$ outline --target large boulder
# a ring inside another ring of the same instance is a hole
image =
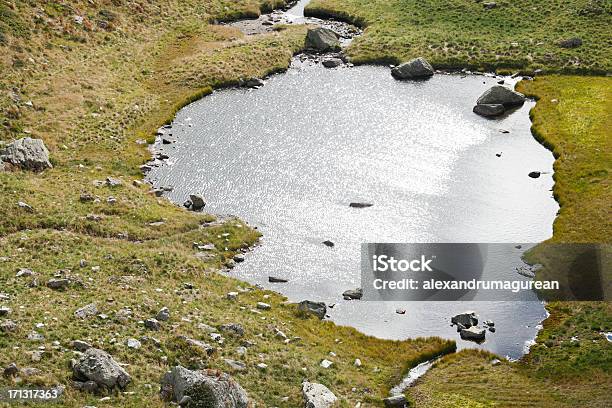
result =
[[[465,340],[470,340],[480,342],[485,340],[486,330],[482,328],[475,326],[474,326],[460,330],[460,337]]]
[[[337,34],[332,30],[327,28],[321,27],[316,27],[308,30],[306,38],[306,47],[322,52],[335,51],[340,50],[340,43]]]
[[[93,386],[92,381],[97,388],[111,390],[117,387],[123,391],[131,381],[131,377],[109,354],[102,350],[94,348],[88,348],[85,352],[73,365],[73,373],[74,377],[77,382],[87,383]]]
[[[502,115],[505,111],[505,107],[501,104],[478,104],[473,107],[473,112],[479,115],[487,117],[492,117]]]
[[[478,320],[477,316],[474,312],[470,311],[466,312],[451,317],[451,323],[454,324],[461,325],[466,328],[477,325],[478,324]]]
[[[164,400],[171,400],[178,403],[182,406],[197,408],[245,408],[250,407],[248,396],[243,388],[229,375],[216,370],[205,370],[193,371],[180,366],[176,366],[166,373],[161,380],[161,395]]]
[[[42,140],[26,137],[15,141],[0,148],[0,162],[4,162],[1,167],[6,167],[7,164],[26,170],[41,171],[52,166],[49,160],[49,153]]]
[[[313,314],[320,319],[324,319],[327,309],[325,303],[321,302],[316,302],[308,300],[304,300],[298,304],[298,311],[309,314]]]
[[[418,57],[407,62],[403,63],[396,67],[391,70],[391,74],[397,79],[415,79],[426,78],[430,77],[434,75],[434,70],[432,66],[422,57]]]
[[[305,408],[327,408],[332,406],[337,401],[337,397],[325,386],[321,384],[317,383],[312,383],[305,381],[302,385],[302,389],[303,395],[305,402]]]
[[[496,85],[484,92],[477,100],[477,105],[485,105],[500,104],[507,108],[507,107],[518,106],[522,105],[525,101],[525,96],[522,94],[509,89],[500,85]]]

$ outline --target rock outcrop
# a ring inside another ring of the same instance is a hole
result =
[[[12,166],[25,170],[40,171],[52,167],[49,158],[49,153],[45,145],[42,140],[26,137],[15,141],[9,144],[0,147],[0,166],[6,170]]]
[[[248,396],[244,389],[228,374],[215,370],[208,370],[192,371],[181,366],[177,366],[164,375],[161,381],[161,395],[164,400],[171,400],[178,403],[183,406],[187,406],[213,408],[245,408],[250,407]]]
[[[434,75],[434,69],[424,58],[420,57],[411,60],[407,62],[403,63],[396,67],[391,70],[391,74],[397,79],[421,79],[430,77]]]

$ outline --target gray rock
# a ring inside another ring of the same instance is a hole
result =
[[[478,324],[478,320],[477,316],[475,312],[469,311],[456,315],[451,318],[451,323],[459,325],[460,324],[467,328],[474,326]]]
[[[347,291],[343,292],[343,296],[345,300],[357,300],[361,299],[363,295],[363,291],[360,287],[356,289],[346,290]]]
[[[386,398],[383,400],[385,407],[390,408],[403,408],[407,406],[407,401],[404,395],[397,395]]]
[[[234,255],[233,260],[238,263],[244,262],[245,261],[245,257],[244,254],[239,254],[241,253]]]
[[[98,311],[97,307],[95,303],[91,303],[79,309],[74,312],[74,316],[81,319],[85,319],[89,317],[95,316],[98,312]]]
[[[343,64],[343,63],[342,59],[338,58],[329,58],[322,61],[322,65],[327,68],[335,68]]]
[[[322,242],[325,246],[329,247],[333,247],[335,246],[334,242],[330,241],[331,240],[327,240]]]
[[[22,268],[16,273],[16,277],[30,277],[32,276],[36,274],[31,270],[26,268]]]
[[[487,3],[483,3],[483,7],[488,10],[493,9],[497,7],[497,3],[493,2],[485,2]]]
[[[99,387],[111,390],[117,387],[123,391],[131,381],[131,377],[109,354],[100,349],[90,348],[80,358],[73,366],[73,374],[75,379],[82,382],[93,381]]]
[[[485,325],[491,327],[495,326],[495,323],[491,320],[486,320],[482,323]]]
[[[126,341],[126,343],[127,347],[133,349],[140,349],[142,345],[140,341],[136,339],[130,338]]]
[[[578,37],[573,37],[575,38],[571,38],[563,40],[559,42],[559,46],[563,48],[575,48],[580,47],[583,43],[582,39]]]
[[[276,277],[270,276],[269,275],[268,281],[271,283],[287,283],[288,281],[287,279],[283,278]]]
[[[324,319],[327,309],[325,303],[321,302],[317,302],[305,300],[298,304],[298,310],[304,313],[308,313],[313,314],[320,319]]]
[[[154,318],[150,318],[145,320],[144,323],[145,328],[146,328],[150,330],[154,330],[155,331],[160,330],[161,326],[158,320]]]
[[[0,317],[4,317],[7,316],[12,313],[12,309],[9,307],[4,306],[0,307]]]
[[[22,201],[18,201],[17,206],[20,208],[25,210],[29,212],[34,212],[34,210],[32,206]]]
[[[110,187],[117,187],[122,185],[122,181],[116,178],[111,177],[107,177],[106,182],[106,184]]]
[[[313,383],[305,381],[302,385],[302,392],[305,402],[305,408],[328,408],[333,406],[337,402],[337,397],[324,385],[317,383]]]
[[[179,338],[186,342],[188,344],[202,350],[208,355],[212,355],[216,350],[214,347],[208,344],[201,341],[183,336],[179,336]]]
[[[19,371],[18,367],[17,367],[16,363],[12,363],[5,367],[3,371],[3,376],[6,377],[13,377],[17,375]]]
[[[314,49],[321,52],[336,51],[340,50],[340,43],[337,34],[332,30],[327,28],[321,27],[316,27],[308,30],[306,38],[306,47],[309,48]]]
[[[531,178],[539,178],[541,176],[541,172],[537,171],[533,171],[528,174],[528,176]]]
[[[80,391],[86,392],[93,393],[97,392],[100,388],[96,382],[90,380],[88,381],[73,381],[73,384],[74,388]]]
[[[49,160],[49,153],[42,140],[26,137],[15,141],[1,148],[0,149],[0,161],[7,163],[25,170],[41,171],[52,166]]]
[[[244,86],[248,87],[249,88],[258,88],[264,85],[265,84],[263,80],[258,78],[250,78],[244,82]]]
[[[434,69],[424,58],[420,57],[411,60],[407,62],[403,63],[398,66],[393,68],[391,71],[391,73],[395,79],[421,79],[430,77],[434,75]]]
[[[504,105],[500,104],[478,104],[473,107],[473,112],[479,115],[487,117],[492,117],[502,115],[505,111]]]
[[[0,332],[6,333],[15,331],[17,329],[17,325],[14,321],[10,320],[5,320],[1,322],[0,323]]]
[[[467,328],[460,331],[460,335],[462,339],[475,341],[477,342],[485,340],[486,332],[486,330],[478,327],[477,326],[474,326]]]
[[[92,346],[88,343],[84,341],[80,340],[74,340],[72,343],[72,347],[76,350],[82,352],[84,352],[91,348]]]
[[[373,204],[372,203],[358,202],[351,202],[349,205],[349,207],[356,208],[367,208],[373,206]]]
[[[265,310],[269,310],[271,309],[271,305],[268,304],[263,302],[258,302],[256,306],[258,308],[256,309]]]
[[[166,307],[164,307],[157,313],[156,318],[159,321],[168,321],[170,318],[170,312],[168,308]]]
[[[486,91],[478,98],[477,103],[479,105],[496,104],[500,104],[507,108],[507,107],[520,106],[525,102],[525,96],[522,94],[509,89],[503,86],[495,85]]]
[[[230,359],[224,359],[224,361],[232,370],[237,371],[246,371],[246,365],[242,362]]]
[[[201,195],[195,194],[190,194],[189,199],[190,200],[191,204],[190,208],[194,211],[198,211],[202,210],[205,206],[206,204],[204,199]]]
[[[70,284],[70,283],[69,279],[68,279],[62,278],[64,279],[50,279],[47,283],[47,287],[52,288],[50,289],[61,290],[66,289]]]
[[[188,406],[192,407],[221,408],[247,408],[249,404],[248,396],[242,387],[229,375],[215,370],[205,370],[195,371],[189,370],[181,366],[177,366],[165,374],[161,380],[161,392],[162,399],[177,402],[182,402],[187,396],[188,400]]]
[[[237,323],[228,323],[230,324],[225,324],[220,326],[219,329],[223,332],[231,334],[235,336],[240,337],[244,336],[245,332],[243,326]]]

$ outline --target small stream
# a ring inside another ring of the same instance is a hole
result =
[[[519,302],[368,302],[342,300],[342,291],[360,286],[360,246],[362,242],[539,242],[552,236],[552,225],[558,206],[551,195],[553,155],[532,138],[528,113],[533,102],[493,121],[471,113],[479,95],[502,78],[462,74],[439,74],[426,81],[395,81],[386,67],[372,66],[325,68],[312,60],[296,57],[287,73],[271,76],[260,89],[235,88],[218,91],[180,110],[172,126],[172,144],[155,143],[154,149],[171,157],[150,171],[146,178],[155,186],[173,186],[167,197],[180,205],[190,193],[200,192],[207,198],[206,212],[235,215],[261,229],[263,240],[229,275],[278,291],[292,300],[316,299],[335,306],[327,312],[333,321],[382,338],[403,339],[424,336],[439,336],[456,340],[459,348],[483,348],[510,358],[520,358],[527,350],[547,312],[538,300]],[[451,314],[474,309],[482,320],[494,319],[497,330],[482,345],[461,340],[449,321]],[[305,0],[283,14],[293,21],[301,20]],[[374,202],[374,207],[359,210],[347,207],[353,201]],[[284,277],[288,283],[268,283],[268,276]],[[526,176],[533,170],[544,172],[538,180]],[[333,249],[321,244],[325,239],[335,242]],[[515,80],[505,77],[506,83],[512,87]]]

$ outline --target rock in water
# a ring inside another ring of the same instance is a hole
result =
[[[451,318],[451,323],[453,324],[462,325],[466,328],[477,325],[478,323],[478,319],[475,312],[469,311],[471,312],[466,312],[456,315]]]
[[[351,202],[349,205],[349,207],[354,208],[367,208],[373,206],[373,204],[372,203],[358,202]]]
[[[321,384],[317,383],[312,383],[305,381],[302,385],[302,390],[305,401],[305,408],[327,408],[333,406],[337,400],[337,397],[325,386]]]
[[[477,105],[491,105],[502,104],[505,108],[509,107],[522,105],[525,101],[525,96],[522,94],[509,89],[503,86],[497,85],[484,92],[477,100]]]
[[[395,395],[397,396],[393,396],[386,398],[383,400],[385,407],[390,408],[402,408],[406,407],[407,403],[407,401],[404,395]]]
[[[478,327],[477,326],[473,326],[468,328],[460,330],[460,335],[462,339],[466,340],[470,340],[477,341],[477,342],[485,340],[486,330]]]
[[[28,137],[16,140],[0,149],[0,162],[4,162],[9,164],[26,170],[41,171],[52,166],[49,160],[49,153],[42,140]]]
[[[123,391],[131,381],[131,377],[109,354],[102,350],[93,348],[89,348],[73,366],[73,373],[76,380],[82,382],[93,381],[99,387],[111,390],[117,387]]]
[[[189,200],[191,204],[190,208],[194,211],[198,211],[202,210],[205,206],[206,204],[204,198],[200,195],[196,194],[192,194],[189,196]]]
[[[528,176],[531,178],[539,178],[541,174],[541,172],[537,171],[533,171],[528,174]]]
[[[325,303],[321,302],[317,302],[307,300],[301,301],[298,306],[298,310],[302,312],[316,315],[320,319],[324,319],[326,312],[326,307]]]
[[[276,277],[270,276],[269,275],[268,281],[271,283],[287,283],[288,281],[287,279],[283,278]]]
[[[342,65],[343,61],[339,58],[330,58],[322,61],[322,65],[327,68],[334,68],[339,66]]]
[[[356,289],[346,290],[347,291],[343,292],[343,296],[345,300],[357,300],[361,299],[363,295],[363,291],[360,287]]]
[[[473,111],[475,113],[482,116],[489,117],[497,116],[502,115],[505,111],[505,107],[501,104],[479,104],[474,106]]]
[[[244,82],[244,86],[248,87],[249,88],[258,88],[264,85],[265,84],[263,80],[258,78],[251,78]]]
[[[407,62],[403,63],[396,67],[391,70],[391,74],[397,79],[419,79],[426,78],[430,77],[434,75],[434,69],[424,58],[420,57],[411,60]]]
[[[171,400],[186,406],[193,407],[220,408],[247,408],[249,405],[248,396],[243,388],[229,375],[216,370],[207,370],[195,371],[189,370],[181,366],[177,366],[164,375],[161,381],[161,395],[164,400]]]
[[[327,28],[321,27],[316,27],[318,28],[309,29],[307,33],[306,40],[306,47],[314,49],[321,52],[334,51],[340,50],[340,43],[337,34],[332,30]]]

